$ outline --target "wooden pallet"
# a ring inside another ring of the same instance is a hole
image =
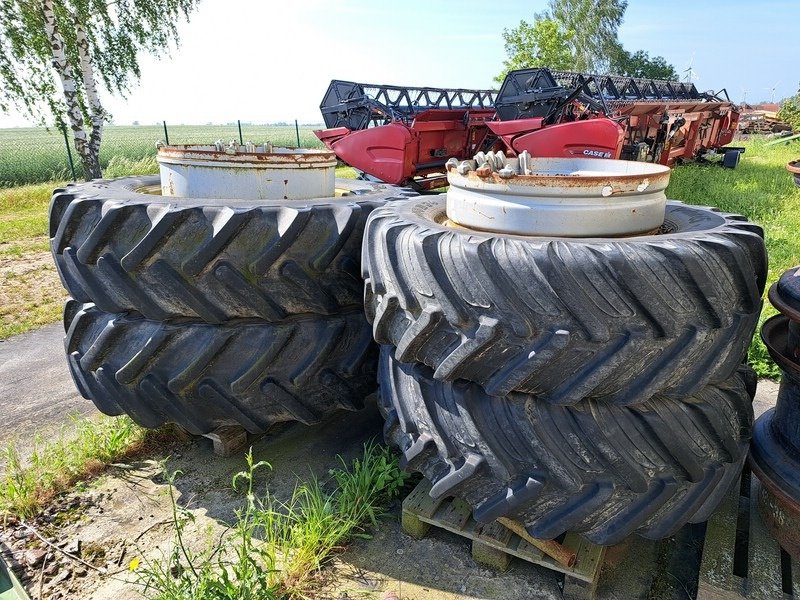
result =
[[[800,561],[793,560],[779,545],[766,528],[758,510],[757,501],[760,484],[747,468],[743,473],[740,484],[734,487],[708,521],[700,569],[697,599],[702,600],[733,600],[737,599],[768,600],[800,599]]]
[[[430,497],[431,482],[424,480],[403,500],[402,517],[402,526],[405,532],[416,539],[424,538],[432,525],[472,540],[472,556],[476,562],[504,571],[508,569],[512,556],[564,574],[564,598],[590,600],[594,598],[605,548],[588,543],[576,534],[567,534],[562,543],[566,547],[576,552],[577,558],[574,567],[565,567],[497,522],[486,525],[480,524],[473,519],[470,506],[456,498],[435,500]]]

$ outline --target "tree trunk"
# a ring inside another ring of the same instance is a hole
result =
[[[84,119],[80,104],[78,89],[74,71],[67,58],[64,41],[58,27],[53,5],[53,0],[42,0],[42,6],[45,28],[49,40],[53,58],[52,64],[60,80],[63,92],[69,124],[73,134],[75,148],[81,158],[84,169],[84,177],[88,180],[102,176],[99,161],[98,152],[91,147],[84,126]],[[96,148],[99,149],[99,136]]]
[[[80,60],[80,64],[92,128],[89,138],[89,146],[96,165],[96,174],[92,174],[92,178],[98,178],[102,176],[99,163],[99,154],[104,121],[106,114],[99,97],[90,56],[90,48],[84,27],[77,17],[74,17],[77,47]]]

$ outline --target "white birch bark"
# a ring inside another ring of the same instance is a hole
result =
[[[91,61],[89,44],[83,24],[75,18],[76,38],[81,70],[92,126],[89,142],[90,147],[95,157],[99,155],[100,145],[105,115],[105,111],[100,101]]]

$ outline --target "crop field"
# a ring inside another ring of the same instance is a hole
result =
[[[10,187],[27,184],[70,179],[69,165],[63,135],[59,130],[39,128],[9,128],[0,130],[0,187]],[[105,127],[100,157],[102,166],[106,167],[113,157],[135,162],[147,157],[154,157],[156,153],[156,142],[165,140],[164,128],[160,125],[112,126]],[[219,139],[227,141],[239,139],[237,123],[226,125],[168,125],[169,142],[173,144],[212,143]],[[259,144],[268,141],[278,145],[297,146],[296,129],[292,126],[253,125],[242,123],[242,138]],[[312,126],[301,126],[300,131],[300,147],[323,147],[314,135]],[[80,161],[72,149],[78,179],[81,175]]]

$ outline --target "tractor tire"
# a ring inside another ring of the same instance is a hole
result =
[[[254,434],[265,432],[272,424],[283,421],[297,421],[312,425],[338,409],[359,410],[363,399],[376,388],[377,349],[362,311],[358,309],[336,316],[303,316],[276,323],[244,322],[228,325],[158,322],[131,315],[105,313],[92,305],[70,300],[65,307],[66,351],[73,379],[81,394],[95,403],[99,410],[108,415],[129,414],[136,423],[151,428],[173,421],[193,434],[207,434],[222,425],[235,424]]]
[[[405,363],[420,362],[431,367],[437,380],[452,382],[460,378],[481,384],[490,396],[502,397],[514,391],[536,394],[549,403],[569,405],[591,396],[624,406],[641,402],[659,393],[679,397],[695,394],[710,383],[724,383],[743,361],[759,317],[767,267],[762,229],[743,217],[673,202],[667,204],[665,224],[657,234],[626,238],[588,239],[548,238],[484,233],[451,225],[446,220],[445,195],[386,205],[372,213],[365,232],[362,268],[365,284],[365,309],[377,342],[397,347],[397,358]]]
[[[302,201],[254,201],[178,198],[142,193],[140,189],[160,188],[159,176],[92,181],[55,190],[50,207],[51,248],[63,285],[77,301],[93,303],[104,312],[137,312],[152,320],[187,318],[217,324],[241,317],[274,321],[305,313],[329,315],[362,306],[363,283],[359,273],[362,234],[368,213],[385,202],[417,194],[396,187],[342,179],[337,180],[337,187],[346,189],[346,196]]]
[[[452,383],[437,381],[428,367],[397,362],[390,347],[383,346],[379,366],[380,408],[385,418],[385,439],[402,451],[401,467],[423,473],[433,484],[430,494],[435,498],[458,496],[474,507],[473,518],[487,524],[502,516],[520,521],[534,538],[552,539],[567,531],[578,531],[594,544],[615,544],[633,532],[654,540],[670,536],[686,523],[705,521],[739,476],[747,451],[753,421],[752,400],[754,373],[745,366],[722,384],[707,386],[693,396],[678,400],[657,396],[635,406],[625,407],[588,399],[571,406],[559,406],[540,401],[537,397],[514,392],[503,398],[488,397],[479,385],[463,381]]]

